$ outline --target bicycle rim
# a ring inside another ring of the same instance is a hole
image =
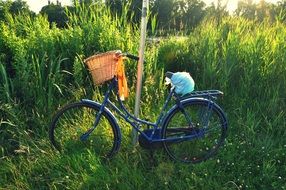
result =
[[[66,153],[80,152],[86,150],[92,151],[93,152],[100,157],[104,157],[108,158],[112,156],[116,151],[117,147],[118,136],[115,128],[113,120],[104,112],[102,114],[99,122],[94,131],[84,140],[81,139],[81,136],[87,132],[91,128],[92,128],[96,117],[99,111],[99,107],[84,103],[81,102],[79,103],[70,104],[64,107],[55,115],[50,128],[50,139],[52,144],[55,148],[61,152]]]

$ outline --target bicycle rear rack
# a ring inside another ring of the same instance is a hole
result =
[[[223,92],[222,92],[218,90],[205,90],[203,91],[194,91],[182,97],[182,99],[184,99],[196,97],[201,97],[215,99],[219,96],[223,95]]]

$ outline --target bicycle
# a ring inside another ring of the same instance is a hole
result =
[[[172,159],[186,163],[198,163],[204,161],[214,154],[223,143],[226,137],[228,125],[225,113],[215,101],[219,95],[223,95],[222,91],[216,90],[194,91],[187,95],[182,97],[175,93],[175,88],[171,89],[156,121],[152,122],[134,117],[127,109],[124,105],[119,96],[118,91],[117,76],[113,76],[106,92],[102,103],[87,99],[83,99],[78,102],[72,103],[65,106],[58,111],[53,118],[50,128],[49,136],[52,146],[61,152],[77,148],[82,148],[86,146],[92,147],[100,157],[110,158],[116,154],[119,150],[121,139],[121,132],[116,118],[111,110],[115,111],[139,133],[139,144],[144,148],[163,148]],[[116,95],[119,106],[117,107],[109,98],[114,91]],[[120,56],[136,60],[140,59],[137,56],[121,53]],[[168,111],[167,108],[173,98],[175,103]],[[143,130],[139,127],[145,125],[151,127]],[[166,77],[171,78],[172,72],[167,72]]]

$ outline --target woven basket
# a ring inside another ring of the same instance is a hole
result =
[[[120,55],[121,51],[117,50],[118,51],[111,51],[94,55],[84,60],[84,61],[88,68],[92,76],[93,81],[95,85],[98,85],[103,83],[113,78],[116,74],[117,66],[117,62]]]

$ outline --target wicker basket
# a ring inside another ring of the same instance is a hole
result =
[[[118,51],[111,51],[104,53],[97,54],[87,58],[84,61],[88,68],[92,76],[94,82],[96,86],[97,85],[101,84],[113,78],[116,74],[117,66],[117,62],[120,55],[121,51],[117,50]]]

